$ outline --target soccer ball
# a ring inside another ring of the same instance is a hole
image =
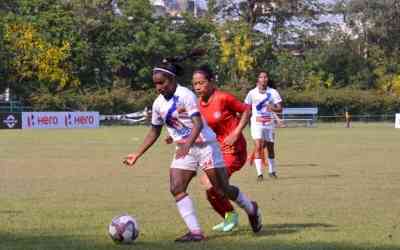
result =
[[[112,220],[108,228],[108,231],[111,238],[114,242],[124,244],[132,244],[138,236],[139,234],[139,229],[138,224],[134,218],[131,216],[126,214],[124,215],[118,216],[112,219]]]

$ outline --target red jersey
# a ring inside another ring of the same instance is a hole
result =
[[[200,100],[199,105],[201,114],[204,118],[209,126],[215,133],[223,154],[235,154],[239,152],[246,152],[246,142],[244,138],[243,134],[241,134],[235,144],[231,146],[227,145],[223,143],[224,139],[235,130],[240,120],[240,116],[237,114],[251,109],[251,106],[248,105],[241,102],[234,96],[226,92],[215,90],[207,102]]]

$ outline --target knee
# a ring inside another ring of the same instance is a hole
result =
[[[224,197],[226,197],[231,200],[236,200],[238,193],[238,188],[229,184],[228,184],[221,187],[221,192],[223,192]]]
[[[174,183],[170,185],[170,192],[172,195],[172,196],[176,197],[183,193],[185,193],[185,191],[183,187],[181,187],[183,186],[176,183]]]
[[[200,178],[200,182],[201,184],[205,189],[206,190],[210,189],[211,187],[212,189],[212,185],[207,177],[207,175],[202,175]]]
[[[275,155],[274,148],[273,144],[271,145],[272,144],[268,145],[267,149],[268,153],[268,157],[270,158],[274,158]]]
[[[272,158],[272,160],[275,156],[274,151],[270,150],[268,152],[268,158]]]
[[[260,143],[256,143],[255,148],[256,154],[261,155],[263,153],[264,145]]]
[[[206,190],[207,198],[210,202],[211,201],[215,200],[220,199],[221,196],[223,196],[223,192],[219,190],[214,187],[212,187]]]
[[[231,191],[231,187],[228,183],[224,183],[220,185],[219,192],[223,193],[224,194],[229,194]]]

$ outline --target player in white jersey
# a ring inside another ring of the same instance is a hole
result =
[[[203,121],[199,111],[196,97],[194,93],[188,89],[176,83],[177,66],[169,63],[165,63],[153,69],[153,81],[157,90],[160,94],[154,102],[152,110],[152,126],[143,143],[135,153],[130,154],[125,158],[124,163],[129,166],[134,165],[140,156],[144,154],[146,150],[150,148],[160,135],[162,126],[166,125],[168,131],[173,140],[176,144],[176,151],[170,167],[170,190],[175,199],[180,214],[189,230],[189,232],[183,236],[176,239],[179,242],[201,241],[205,238],[198,222],[193,203],[187,192],[187,188],[191,180],[196,174],[196,170],[204,170],[213,186],[217,188],[218,192],[232,200],[245,210],[249,217],[250,224],[254,232],[259,232],[262,226],[260,212],[257,203],[248,199],[237,187],[230,185],[220,149],[214,133]]]
[[[277,90],[271,86],[271,82],[268,77],[268,73],[265,71],[259,72],[257,83],[257,87],[251,90],[246,96],[245,103],[252,105],[251,130],[251,135],[255,143],[255,157],[254,162],[257,172],[258,179],[259,181],[263,180],[263,160],[264,152],[263,154],[264,147],[267,147],[268,153],[268,158],[269,176],[277,178],[274,146],[275,136],[275,121],[276,113],[280,113],[282,110],[282,100]]]

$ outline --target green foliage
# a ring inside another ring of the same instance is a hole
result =
[[[146,107],[151,107],[153,102],[157,95],[154,91],[131,91],[129,88],[123,87],[121,88],[114,88],[110,90],[100,90],[93,92],[86,93],[82,98],[83,104],[87,110],[95,110],[100,112],[103,114],[130,113],[138,110],[142,110]]]
[[[66,110],[89,111],[98,111],[102,114],[128,113],[143,109],[146,107],[151,107],[152,103],[157,95],[156,95],[155,91],[133,91],[126,87],[115,87],[110,90],[104,89],[95,90],[93,91],[87,90],[83,93],[79,93],[70,90],[56,93],[56,94],[50,92],[46,89],[42,89],[31,96],[30,101],[34,110],[62,111]]]
[[[307,93],[313,102],[326,108],[327,112],[336,112],[344,105],[353,105],[355,110],[364,111],[363,105],[380,110],[390,110],[390,104],[396,107],[400,92],[399,0],[378,1],[360,0],[341,1],[334,8],[328,9],[328,5],[316,0],[285,1],[242,1],[239,5],[232,1],[208,1],[209,10],[204,17],[197,18],[184,14],[179,20],[168,16],[156,18],[149,0],[121,0],[117,2],[124,15],[120,16],[114,14],[109,0],[82,1],[78,0],[2,0],[0,6],[0,93],[7,87],[27,105],[32,105],[39,109],[61,110],[66,109],[98,109],[105,113],[120,112],[148,105],[151,95],[147,95],[147,90],[152,89],[151,78],[152,67],[165,57],[185,54],[196,47],[206,48],[208,54],[195,62],[188,60],[182,63],[186,73],[178,79],[181,84],[190,85],[192,68],[207,62],[215,71],[220,85],[241,95],[255,85],[257,75],[260,70],[267,70],[281,90],[291,92],[289,103],[294,105],[303,103],[303,93]],[[346,14],[347,29],[331,24],[316,22],[316,16],[328,13]],[[374,93],[367,99],[357,94],[348,94],[349,89],[364,90],[368,93]],[[141,93],[146,97],[141,104],[122,99],[138,98],[135,93]],[[382,103],[373,97],[376,93],[387,96]],[[330,98],[324,93],[332,93]],[[315,94],[323,90],[324,94]]]
[[[231,73],[226,75],[235,82],[238,82],[244,79],[254,66],[254,62],[255,60],[252,54],[253,43],[251,38],[251,34],[248,26],[243,23],[239,22],[227,22],[219,27],[218,31],[218,35],[220,47],[220,59],[221,71],[229,72]]]

